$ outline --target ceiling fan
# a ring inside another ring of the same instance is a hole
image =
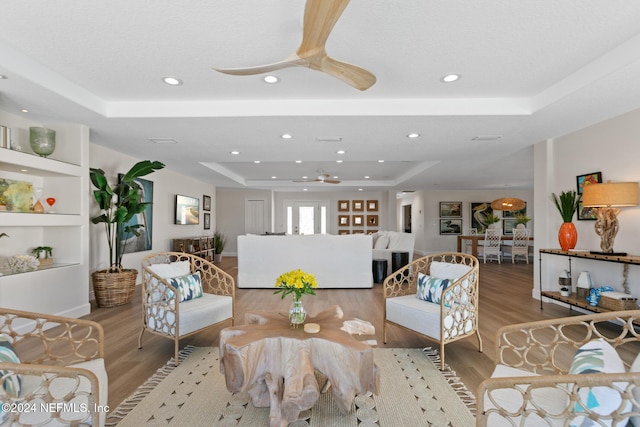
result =
[[[360,90],[366,90],[376,82],[376,77],[368,71],[354,65],[337,60],[327,55],[325,45],[331,31],[348,4],[350,0],[307,0],[305,7],[303,29],[303,38],[298,50],[283,60],[275,63],[245,68],[212,68],[222,73],[234,75],[254,75],[273,71],[287,67],[296,66],[306,67],[329,74]]]
[[[321,170],[318,170],[319,175],[315,179],[307,180],[309,179],[299,180],[293,180],[293,182],[306,182],[304,183],[316,182],[332,184],[337,184],[341,183],[341,180],[334,179],[330,179],[331,175]]]

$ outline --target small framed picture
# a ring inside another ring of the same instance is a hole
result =
[[[578,204],[577,215],[577,219],[580,220],[595,220],[598,218],[597,217],[594,212],[592,207],[584,207],[582,203],[582,201],[581,200]]]
[[[378,224],[378,215],[367,215],[367,226],[377,226]]]
[[[204,213],[204,228],[205,230],[209,230],[211,226],[210,213]]]
[[[364,211],[364,201],[362,200],[355,200],[351,203],[353,203],[353,211]]]
[[[440,202],[440,218],[462,218],[462,202]]]
[[[514,218],[504,218],[502,222],[503,222],[503,234],[506,235],[512,235],[513,233],[513,229],[515,229],[517,225],[517,220]]]
[[[364,230],[353,230],[353,233],[351,234],[365,234]]]
[[[341,235],[346,235],[351,234],[350,231],[351,230],[346,229],[344,230],[338,230],[338,234]]]
[[[366,204],[367,210],[367,211],[372,212],[377,212],[378,210],[378,200],[367,200]]]
[[[576,178],[577,188],[577,193],[582,194],[585,186],[591,184],[602,183],[602,172],[596,172],[577,176]]]
[[[353,226],[363,226],[364,224],[364,215],[353,215],[352,218]]]
[[[203,195],[203,210],[206,211],[210,211],[211,209],[211,197],[207,195]]]
[[[462,219],[440,219],[440,235],[461,235],[462,225]]]
[[[338,203],[338,211],[344,212],[348,212],[350,209],[350,204],[349,200],[339,200]]]
[[[348,215],[338,215],[338,224],[340,227],[349,226],[350,224],[350,216]]]

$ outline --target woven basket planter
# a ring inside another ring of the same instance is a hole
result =
[[[113,307],[130,303],[135,289],[136,279],[138,271],[135,269],[123,269],[116,272],[110,272],[107,270],[100,270],[92,273],[92,277],[95,296],[98,307]]]

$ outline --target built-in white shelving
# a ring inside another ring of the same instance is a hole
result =
[[[0,239],[0,295],[0,306],[32,311],[65,315],[76,317],[86,314],[90,311],[89,298],[89,189],[89,129],[84,125],[35,123],[21,116],[0,111],[0,124],[11,128],[12,146],[20,149],[0,148],[0,178],[26,182],[43,189],[43,202],[47,213],[0,211],[0,231],[11,236]],[[5,270],[6,258],[16,254],[30,254],[32,249],[38,246],[49,246],[53,248],[54,265],[23,273],[15,273]],[[56,150],[47,158],[34,155],[29,146],[29,126],[43,126],[56,130]],[[53,207],[49,207],[44,200],[49,197],[56,198]]]

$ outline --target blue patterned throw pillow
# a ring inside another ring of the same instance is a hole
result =
[[[569,374],[620,373],[625,372],[625,366],[614,348],[606,341],[600,338],[590,341],[579,348],[574,357]],[[577,391],[581,401],[576,404],[574,410],[575,417],[570,421],[570,426],[576,427],[601,426],[585,415],[579,415],[585,412],[584,407],[601,415],[606,415],[617,409],[622,401],[619,393],[614,389],[604,386],[582,387]],[[627,383],[615,383],[619,388],[624,389]],[[605,425],[610,425],[612,421],[605,421]],[[630,403],[624,410],[630,410]],[[626,425],[626,421],[617,425]]]
[[[441,302],[442,297],[442,293],[449,285],[449,280],[437,278],[420,273],[419,272],[416,297],[422,300],[438,304]]]
[[[196,273],[166,279],[169,283],[177,289],[179,294],[179,302],[183,302],[202,297],[203,291],[200,273],[196,271]],[[173,299],[173,292],[169,290],[169,297]]]
[[[2,389],[0,389],[0,394],[6,393],[8,395],[14,397],[18,397],[20,393],[22,384],[21,376],[10,371],[0,370],[0,375],[4,380]],[[0,362],[21,363],[8,337],[4,335],[0,335]]]

